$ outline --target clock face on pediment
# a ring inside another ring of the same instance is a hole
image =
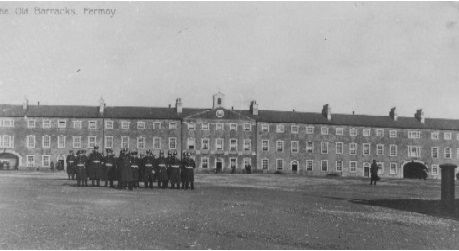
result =
[[[224,115],[224,111],[220,109],[216,110],[216,115],[218,118],[222,118]]]

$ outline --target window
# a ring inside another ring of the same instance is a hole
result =
[[[113,129],[114,123],[113,121],[107,120],[109,121],[105,121],[105,129]]]
[[[66,128],[66,121],[64,120],[58,120],[58,128],[63,129],[61,128]]]
[[[363,143],[363,155],[370,155],[370,143]]]
[[[357,165],[357,161],[350,161],[349,164],[349,170],[351,173],[355,173],[356,171]]]
[[[12,119],[6,119],[2,120],[2,126],[7,128],[11,128],[14,127],[14,120]]]
[[[201,157],[201,168],[208,168],[209,161],[208,157]]]
[[[306,152],[309,153],[313,153],[314,146],[312,141],[307,141],[306,144]]]
[[[222,138],[217,138],[216,141],[216,150],[218,150],[222,151],[224,148],[224,139]]]
[[[368,176],[367,177],[371,176],[370,175],[370,163],[366,162],[363,163],[363,170],[365,175],[365,170],[368,170]]]
[[[451,140],[452,138],[452,133],[450,132],[444,132],[444,140]]]
[[[447,159],[451,159],[452,153],[452,152],[450,147],[446,147],[445,149],[444,147],[444,157]]]
[[[298,125],[291,125],[291,133],[294,134],[298,134],[299,130],[299,129]]]
[[[176,149],[177,145],[177,138],[175,137],[169,137],[169,149]]]
[[[237,151],[237,139],[230,139],[230,151],[233,152]]]
[[[94,147],[96,144],[96,136],[88,136],[88,148],[94,148]]]
[[[59,136],[58,137],[58,148],[65,148],[66,142],[66,136],[62,135],[61,135]]]
[[[82,127],[82,122],[80,121],[73,121],[73,128],[76,129],[81,129]]]
[[[44,129],[48,129],[51,128],[51,121],[49,120],[43,120],[42,125]]]
[[[42,147],[45,148],[50,148],[51,140],[51,136],[46,135],[42,137]]]
[[[314,127],[312,126],[307,126],[306,129],[306,134],[313,134],[314,132]]]
[[[188,126],[188,130],[195,130],[195,123],[191,122],[190,122],[186,125]]]
[[[34,120],[28,120],[27,123],[27,127],[30,128],[35,128],[36,126],[36,121]]]
[[[33,155],[27,155],[27,167],[34,167],[35,165],[35,156]]]
[[[397,174],[397,163],[391,162],[390,165],[390,174]]]
[[[438,173],[439,165],[433,164],[432,167],[431,171],[432,175],[438,175]]]
[[[42,167],[50,167],[50,155],[42,155]]]
[[[328,142],[321,142],[321,153],[324,154],[328,154]]]
[[[415,139],[420,138],[420,131],[408,131],[408,138]]]
[[[398,148],[397,150],[397,145],[393,144],[391,144],[390,147],[390,156],[397,156]]]
[[[321,163],[321,171],[323,172],[327,172],[328,170],[328,160],[322,160]]]
[[[28,135],[26,138],[27,144],[27,148],[35,148],[35,135]]]
[[[336,170],[337,172],[341,172],[343,167],[343,162],[342,160],[338,160],[337,162],[336,160]]]
[[[161,149],[161,138],[159,137],[153,137],[153,148],[156,149]]]
[[[251,131],[251,124],[249,123],[244,123],[244,130],[247,131]]]
[[[14,136],[4,135],[2,136],[0,136],[0,147],[3,148],[14,148]]]
[[[408,146],[408,156],[411,157],[420,157],[421,155],[421,147],[419,146]]]
[[[109,149],[113,148],[113,136],[105,136],[105,148],[111,148]]]
[[[336,154],[343,154],[343,142],[336,142]]]
[[[366,137],[371,136],[371,132],[369,128],[364,128],[362,132],[362,135]]]
[[[230,168],[232,169],[236,169],[237,167],[237,159],[235,158],[230,158]]]
[[[121,136],[121,148],[129,148],[129,136]]]
[[[73,136],[72,138],[73,144],[72,142],[73,148],[81,148],[81,136]]]
[[[209,130],[209,124],[207,123],[202,123],[201,125],[201,129],[204,130]]]
[[[194,150],[195,148],[196,141],[195,138],[190,137],[190,138],[187,139],[187,148],[190,150]]]
[[[435,132],[431,132],[431,139],[434,140],[438,140],[439,138],[439,132],[437,131]]]
[[[392,138],[396,138],[397,136],[397,130],[390,130],[389,133],[389,137]]]
[[[138,122],[137,123],[137,129],[145,129],[146,127],[146,126],[145,122],[140,121]]]
[[[269,151],[269,140],[262,140],[262,151]]]
[[[350,132],[349,130],[350,136],[357,136],[357,129],[355,128],[350,128]]]
[[[267,159],[263,159],[262,162],[262,169],[264,170],[268,170],[269,166],[269,160]]]
[[[201,150],[209,150],[209,139],[207,138],[202,138],[201,143]]]
[[[276,159],[276,169],[278,170],[282,170],[283,168],[283,160],[281,159]]]
[[[343,135],[344,133],[344,129],[342,128],[336,128],[336,135]]]
[[[383,137],[384,135],[384,130],[382,129],[376,129],[376,136]]]
[[[276,133],[283,133],[284,131],[284,125],[282,124],[277,124],[276,127]]]
[[[243,143],[244,151],[251,151],[251,139],[244,139]]]
[[[175,122],[169,122],[169,129],[177,129],[177,123]]]
[[[140,149],[144,149],[146,145],[146,141],[144,136],[141,136],[137,137],[137,148]]]
[[[299,147],[299,141],[291,141],[291,152],[294,153],[298,153]]]
[[[328,127],[321,127],[321,135],[328,135],[329,130]]]
[[[224,126],[223,127],[223,123],[217,123],[216,126],[216,130],[223,130]]]
[[[384,173],[384,163],[382,162],[377,162],[378,168],[378,174],[381,175]]]
[[[121,124],[121,129],[125,129],[125,130],[130,128],[130,122],[126,121],[122,121]]]
[[[313,160],[306,160],[306,171],[313,171]]]
[[[157,130],[161,129],[161,122],[154,122],[153,125],[153,129],[159,129]]]
[[[88,124],[88,129],[93,130],[95,130],[97,128],[96,123],[96,121],[89,121]]]
[[[237,130],[237,124],[235,123],[230,123],[230,130]]]
[[[276,140],[276,151],[279,152],[283,152],[284,145],[284,141],[282,141],[278,140],[277,142]]]
[[[437,147],[433,147],[432,146],[431,151],[432,158],[438,158],[439,154],[439,148]]]
[[[377,144],[376,155],[384,155],[384,145],[382,144]]]
[[[352,155],[356,155],[357,153],[357,143],[349,143],[349,154]]]

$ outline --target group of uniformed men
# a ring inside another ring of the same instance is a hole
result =
[[[121,150],[119,156],[115,157],[112,149],[106,149],[106,157],[99,153],[97,145],[93,150],[87,157],[86,150],[78,150],[75,156],[72,149],[66,159],[68,179],[77,180],[77,186],[88,186],[88,179],[92,181],[92,186],[100,186],[100,180],[105,182],[104,186],[114,187],[114,181],[117,181],[117,188],[122,189],[128,188],[129,190],[140,187],[140,182],[143,182],[145,188],[153,188],[153,182],[157,182],[157,186],[164,189],[168,187],[170,182],[170,187],[179,189],[181,184],[181,189],[194,189],[194,175],[195,161],[191,158],[189,153],[184,153],[181,161],[176,156],[178,152],[168,152],[168,157],[166,158],[162,150],[157,159],[150,150],[146,150],[146,155],[139,155],[137,151],[129,151],[126,148]]]

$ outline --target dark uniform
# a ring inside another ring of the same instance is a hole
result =
[[[79,150],[77,153],[76,161],[77,175],[76,174],[77,184],[79,186],[87,186],[87,173],[86,169],[87,157],[85,154],[85,150]]]
[[[166,163],[166,159],[164,158],[164,154],[161,150],[160,155],[156,163],[157,163],[158,173],[157,177],[158,179],[158,187],[165,188],[167,188],[168,184],[168,177]]]
[[[169,179],[171,184],[171,188],[175,188],[179,189],[180,187],[180,162],[176,157],[177,152],[173,152],[175,153],[169,155],[167,163],[167,170]]]
[[[185,189],[186,177],[186,173],[185,164],[187,156],[187,153],[184,152],[182,156],[182,158],[180,168],[180,173],[181,185],[181,189]]]
[[[191,158],[189,153],[187,153],[183,161],[182,160],[183,169],[185,173],[185,189],[187,189],[191,188],[192,191],[194,188],[194,168],[196,168],[196,166],[195,161]]]
[[[374,186],[375,184],[376,186],[376,181],[379,179],[378,174],[378,170],[379,168],[375,160],[374,159],[372,165],[371,163],[370,172],[371,176],[370,185],[372,185],[374,181]]]
[[[74,180],[75,179],[76,169],[76,157],[74,154],[73,150],[71,150],[70,149],[69,154],[66,158],[67,168],[68,179]]]
[[[92,186],[96,185],[95,184],[95,180],[97,182],[97,186],[100,186],[100,180],[103,176],[103,171],[102,167],[103,163],[103,156],[97,151],[99,147],[95,146],[93,151],[88,157],[88,166],[87,166],[89,178],[92,182]]]
[[[120,184],[120,188],[123,188],[128,187],[130,191],[131,189],[132,191],[132,186],[133,178],[131,166],[130,157],[127,152],[123,151],[120,154],[119,161],[118,161],[120,173],[120,181],[119,179]]]
[[[138,153],[134,151],[129,155],[131,155],[130,160],[130,164],[132,172],[132,185],[135,187],[139,187],[140,175],[140,161],[138,157],[137,156]]]
[[[114,156],[113,151],[110,149],[106,149],[107,155],[104,159],[105,175],[105,186],[107,186],[109,181],[110,185],[110,187],[113,187],[113,181],[115,180],[116,176],[116,160]]]
[[[155,162],[155,159],[151,151],[149,150],[147,150],[146,155],[143,159],[142,161],[143,171],[143,180],[146,188],[148,187],[153,188],[153,183],[155,171],[153,167]]]

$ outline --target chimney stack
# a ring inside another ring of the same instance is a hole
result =
[[[322,111],[322,115],[327,118],[328,121],[332,120],[331,119],[331,106],[329,104],[325,104],[323,107]]]
[[[28,104],[29,102],[27,98],[24,98],[23,106],[23,110],[26,111],[28,110]]]
[[[418,109],[415,114],[415,117],[419,122],[424,123],[425,123],[424,111],[423,113],[422,109]]]
[[[250,106],[250,110],[252,115],[257,116],[258,114],[258,105],[254,99],[252,102],[251,100]]]
[[[398,115],[396,111],[396,107],[392,107],[394,108],[391,108],[389,115],[392,119],[393,121],[397,121],[398,119]]]
[[[176,101],[176,107],[175,105],[176,109],[176,112],[179,114],[181,114],[183,109],[182,104],[181,98],[177,98]]]
[[[104,99],[101,97],[99,101],[99,111],[100,115],[101,115],[103,116],[105,105]]]

